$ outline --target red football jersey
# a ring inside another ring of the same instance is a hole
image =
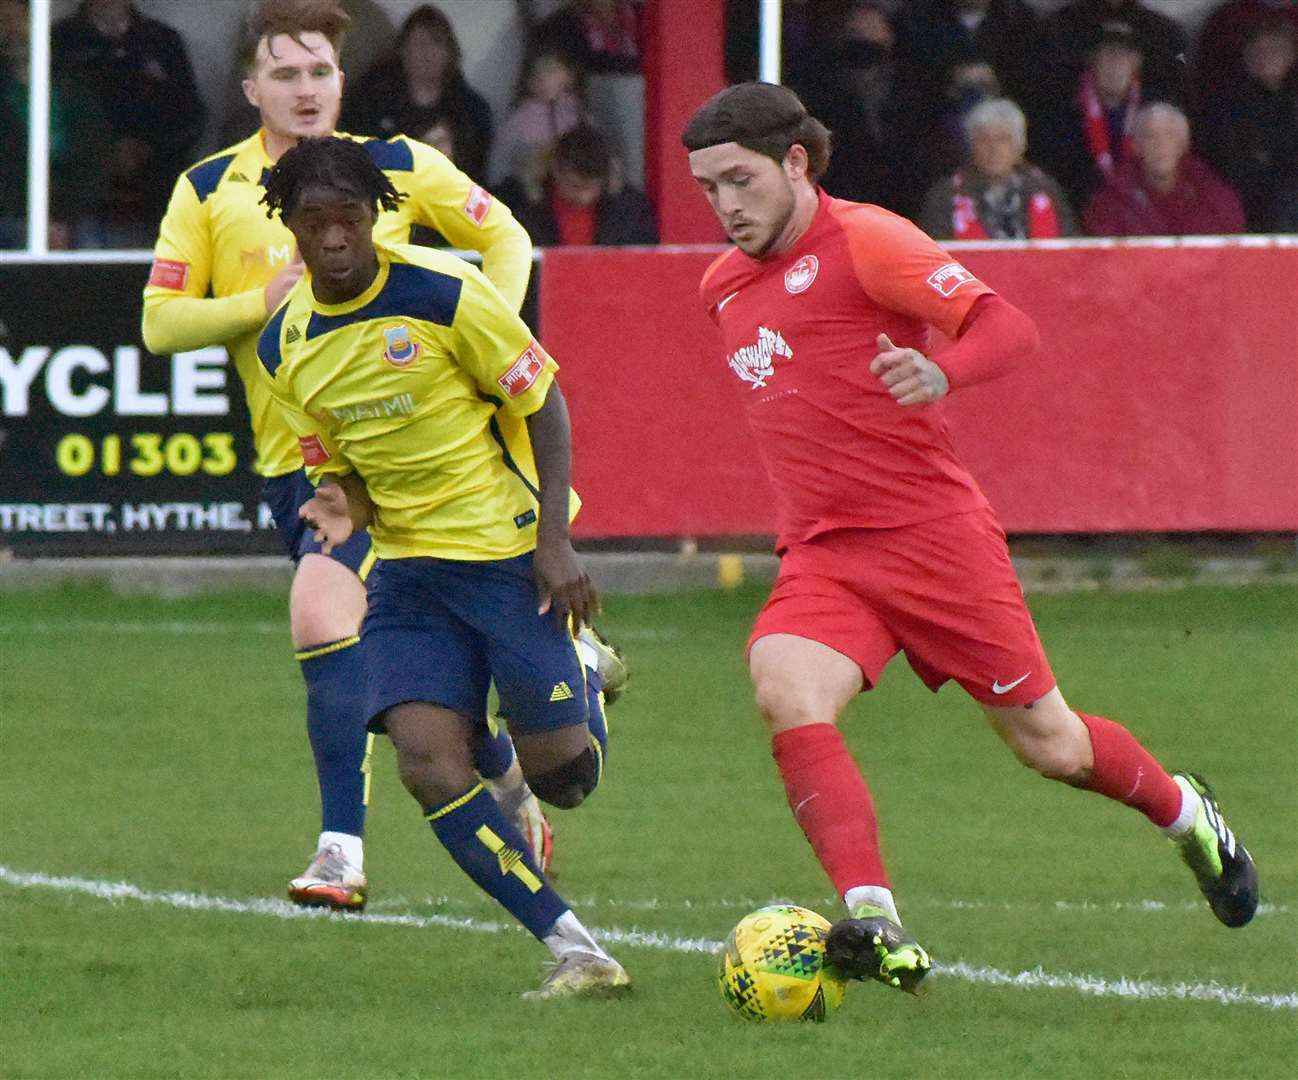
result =
[[[834,199],[821,192],[812,225],[791,249],[771,258],[753,259],[734,248],[717,259],[702,278],[701,295],[722,332],[729,364],[777,495],[778,549],[840,527],[888,528],[925,521],[986,506],[984,496],[953,450],[940,403],[901,407],[868,368],[878,352],[876,337],[885,332],[896,345],[927,352],[930,324],[953,338],[975,300],[991,291],[911,222],[879,207]]]

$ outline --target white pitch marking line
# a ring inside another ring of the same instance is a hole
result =
[[[1170,902],[1152,899],[1125,901],[1063,900],[1038,902],[923,898],[911,898],[903,905],[909,909],[960,911],[990,910],[1008,912],[1045,911],[1105,914],[1128,912],[1143,914],[1178,913],[1200,913],[1205,906],[1203,901]],[[776,896],[763,898],[747,897],[692,899],[629,898],[623,899],[592,896],[566,898],[573,908],[586,911],[598,908],[618,910],[666,912],[715,909],[748,911],[771,904],[807,904],[808,900]],[[388,896],[384,900],[369,904],[369,910],[397,910],[419,905],[438,907],[450,905],[466,906],[467,902],[458,898],[426,896],[422,897]],[[1291,914],[1292,909],[1289,904],[1260,903],[1255,917]],[[823,897],[816,902],[825,908],[838,904],[837,898]]]
[[[1047,972],[1041,969],[1012,973],[985,966],[955,961],[935,964],[936,972],[969,982],[1002,987],[1066,989],[1092,996],[1153,1000],[1203,1001],[1226,1005],[1252,1005],[1266,1008],[1298,1010],[1298,992],[1277,994],[1255,994],[1244,988],[1211,983],[1162,983],[1122,978],[1116,981],[1083,974]],[[20,888],[48,888],[117,901],[128,900],[188,910],[267,915],[282,919],[331,918],[324,910],[298,908],[285,901],[266,899],[243,901],[186,892],[150,892],[133,885],[18,871],[0,864],[0,882]],[[592,928],[605,942],[686,954],[715,954],[723,943],[703,938],[688,938],[620,928]],[[437,915],[360,914],[346,917],[346,924],[397,925],[419,928],[436,927],[491,933],[522,929],[502,922]]]

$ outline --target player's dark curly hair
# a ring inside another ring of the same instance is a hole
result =
[[[265,178],[265,193],[260,201],[267,206],[267,217],[273,217],[276,212],[283,218],[294,209],[303,189],[312,185],[353,192],[367,198],[374,210],[395,210],[407,194],[398,191],[361,143],[332,136],[305,138],[284,154]]]
[[[718,92],[697,110],[682,133],[682,143],[690,152],[731,141],[780,163],[793,144],[803,145],[808,157],[808,173],[814,183],[827,171],[831,152],[831,136],[829,130],[809,113],[797,95],[783,86],[759,82],[748,82],[730,86]]]

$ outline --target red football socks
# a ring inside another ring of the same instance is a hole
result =
[[[858,885],[889,887],[879,846],[876,817],[868,789],[836,726],[819,722],[777,733],[772,740],[772,749],[794,816],[840,896]]]
[[[1166,827],[1177,819],[1181,806],[1182,794],[1180,787],[1151,754],[1121,725],[1106,718],[1078,712],[1078,716],[1088,729],[1093,749],[1094,763],[1088,789],[1141,811],[1157,826]]]

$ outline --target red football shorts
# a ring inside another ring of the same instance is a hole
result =
[[[859,664],[867,691],[874,686],[891,657],[903,650],[911,667],[933,692],[952,678],[977,700],[996,707],[1028,704],[1054,689],[1055,682],[1008,554],[1005,536],[990,508],[983,509],[892,529],[837,529],[791,547],[783,555],[776,583],[752,630],[748,645],[769,634],[791,634],[824,643]]]

